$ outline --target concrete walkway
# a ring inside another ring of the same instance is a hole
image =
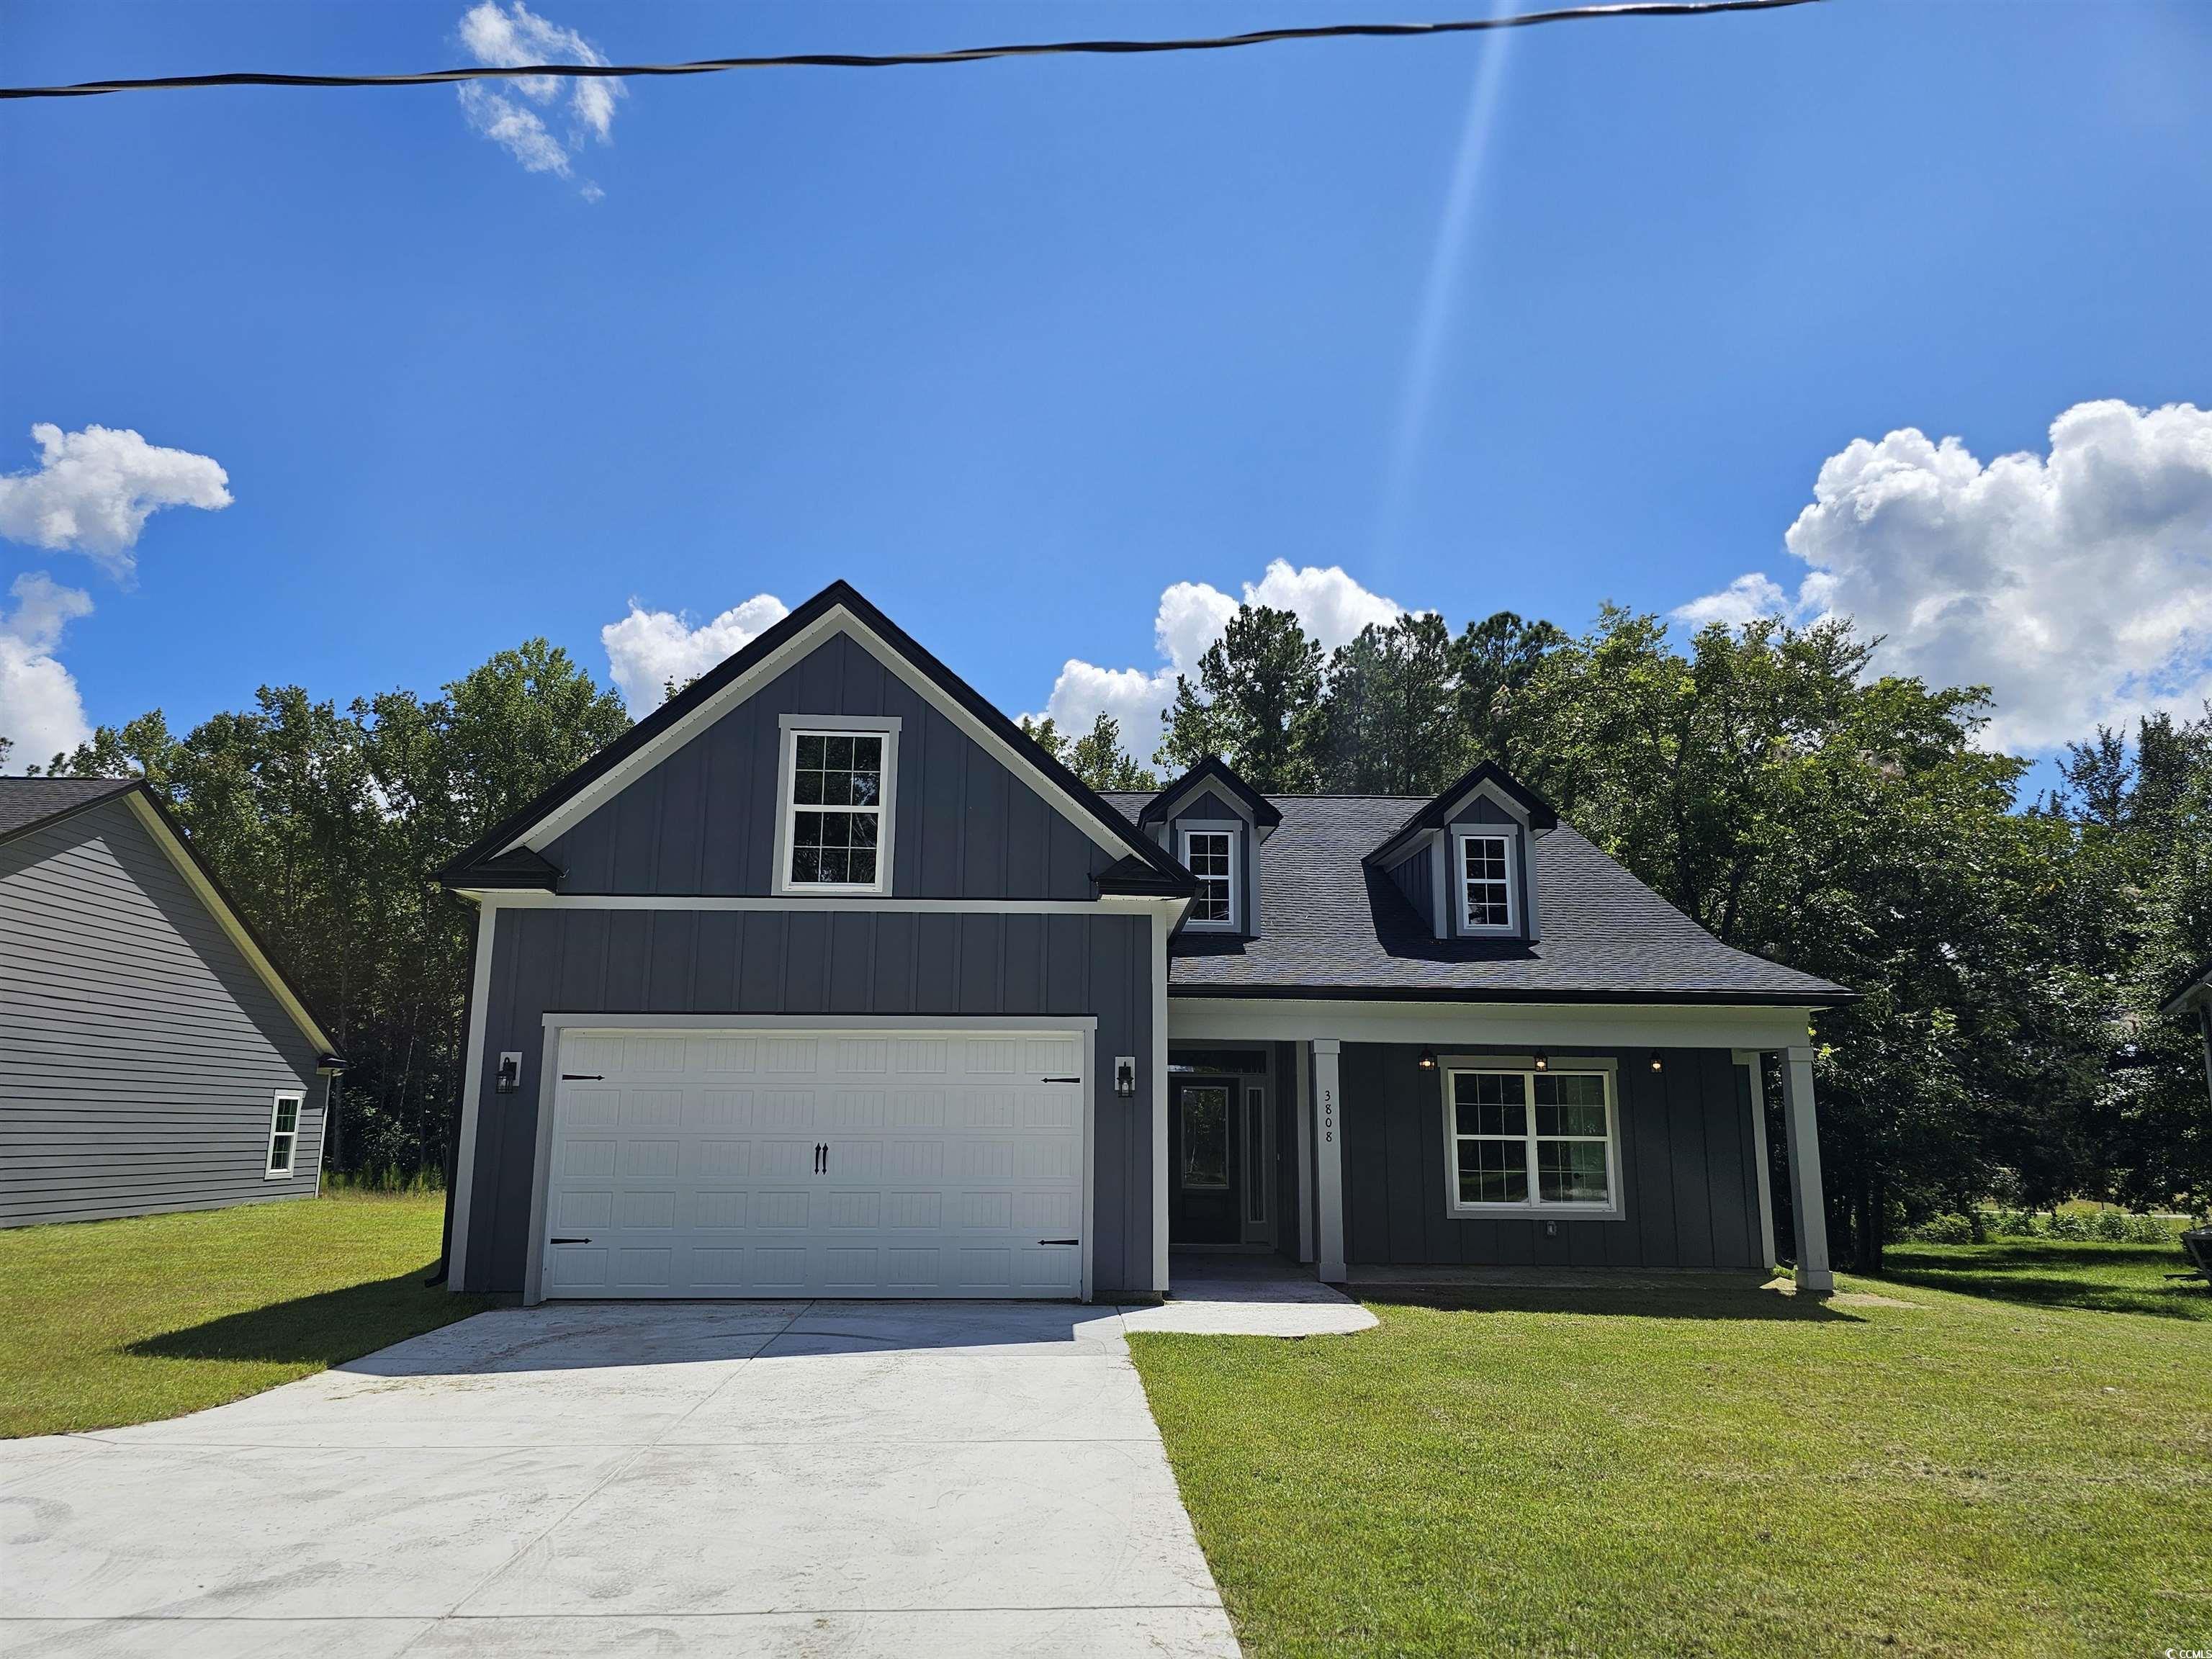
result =
[[[1242,1316],[1233,1297],[1138,1310],[1029,1304],[559,1304],[491,1312],[256,1397],[162,1424],[0,1444],[0,1650],[10,1655],[324,1656],[611,1654],[1234,1655],[1235,1638],[1182,1507],[1123,1337],[1132,1325],[1172,1328],[1182,1308],[1224,1326],[1285,1321],[1286,1306],[1334,1328],[1355,1304],[1255,1286]]]

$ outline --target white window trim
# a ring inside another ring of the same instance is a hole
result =
[[[1621,1178],[1617,1062],[1610,1057],[1567,1056],[1554,1058],[1540,1071],[1529,1055],[1446,1055],[1439,1060],[1441,1125],[1444,1137],[1444,1178],[1447,1215],[1456,1218],[1551,1218],[1606,1220],[1624,1220],[1626,1212]],[[1459,1197],[1456,1146],[1458,1133],[1453,1100],[1452,1077],[1467,1073],[1523,1076],[1528,1104],[1524,1113],[1524,1139],[1528,1183],[1527,1200],[1518,1201],[1462,1202]],[[1593,1075],[1603,1078],[1608,1203],[1544,1201],[1540,1195],[1534,1080],[1537,1076]]]
[[[1183,924],[1189,931],[1235,932],[1242,929],[1243,919],[1243,877],[1241,830],[1242,820],[1188,820],[1177,824],[1176,853],[1186,870],[1190,868],[1190,839],[1194,835],[1222,835],[1228,838],[1229,916],[1226,921],[1200,921],[1194,915]]]
[[[264,1164],[264,1179],[289,1179],[297,1174],[299,1144],[303,1127],[306,1094],[301,1091],[276,1091],[272,1099],[271,1115]],[[274,1158],[280,1131],[278,1126],[283,1106],[288,1101],[293,1103],[295,1109],[294,1126],[289,1133],[290,1143],[286,1167],[277,1168]]]
[[[1499,937],[1516,935],[1521,932],[1522,908],[1519,892],[1522,866],[1519,826],[1510,824],[1482,824],[1454,827],[1451,838],[1451,858],[1449,876],[1451,911],[1455,933],[1466,937]],[[1468,919],[1465,851],[1468,842],[1478,840],[1501,840],[1506,847],[1506,878],[1507,921],[1503,924],[1472,924]]]
[[[894,852],[897,747],[902,721],[894,716],[780,715],[780,751],[776,803],[775,862],[771,891],[777,895],[874,895],[890,891]],[[870,884],[795,883],[789,878],[790,860],[799,804],[793,799],[797,739],[805,735],[881,737],[883,743],[881,791],[877,813],[878,826],[876,879]]]

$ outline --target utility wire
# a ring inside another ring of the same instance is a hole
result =
[[[1157,40],[1109,40],[1020,43],[933,52],[879,54],[809,53],[732,58],[659,64],[550,64],[456,68],[411,74],[374,76],[243,72],[95,81],[64,85],[0,88],[0,100],[97,96],[118,92],[224,87],[381,88],[528,77],[610,79],[705,75],[742,70],[816,67],[865,69],[957,64],[998,59],[1069,55],[1111,56],[1220,50],[1299,40],[1443,36],[1602,18],[1680,16],[1776,9],[1821,0],[1631,0],[1626,3],[1586,5],[1485,18],[1419,22],[1348,23],[1280,27],[1224,36]]]

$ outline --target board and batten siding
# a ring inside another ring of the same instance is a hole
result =
[[[1442,1071],[1422,1071],[1416,1046],[1346,1043],[1341,1054],[1346,1260],[1354,1265],[1751,1269],[1764,1266],[1754,1147],[1745,1079],[1727,1050],[1663,1049],[1662,1072],[1649,1069],[1650,1050],[1552,1049],[1553,1065],[1569,1070],[1577,1054],[1608,1054],[1616,1062],[1623,1217],[1618,1219],[1540,1216],[1474,1218],[1448,1215]]]
[[[312,1196],[318,1189],[326,1089],[315,1073],[316,1051],[125,801],[117,799],[0,845],[0,1225],[105,1218]],[[293,1176],[272,1180],[264,1176],[274,1095],[289,1089],[304,1094]]]
[[[594,909],[500,907],[494,927],[465,1271],[468,1290],[518,1291],[523,1288],[529,1240],[545,1013],[807,1016],[912,1016],[922,1025],[939,1017],[1096,1017],[1095,1140],[1091,1148],[1094,1290],[1101,1297],[1152,1285],[1152,923],[1149,916],[1122,914],[986,915],[945,912]],[[1114,1095],[1109,1066],[1116,1054],[1139,1056],[1138,1094],[1131,1100]],[[497,1095],[492,1079],[502,1049],[523,1055],[520,1089]]]
[[[902,898],[1086,900],[1096,896],[1095,875],[1115,860],[859,643],[842,633],[824,641],[540,850],[562,873],[561,892],[759,896],[771,894],[782,743],[781,716],[897,717],[901,723],[896,748],[891,896]]]

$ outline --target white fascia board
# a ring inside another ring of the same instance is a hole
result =
[[[1808,1010],[1736,1005],[1459,1003],[1186,997],[1170,1000],[1170,1028],[1176,1041],[1301,1041],[1322,1033],[1350,1042],[1528,1047],[1548,1046],[1778,1048],[1807,1042]]]
[[[1133,851],[1044,773],[942,690],[905,657],[842,605],[837,605],[593,782],[499,850],[502,854],[523,846],[539,852],[639,777],[836,633],[852,638],[908,687],[1003,763],[1100,848],[1120,858]]]
[[[1057,900],[903,898],[877,895],[814,896],[801,894],[761,896],[562,894],[532,889],[463,894],[510,909],[619,910],[665,912],[756,911],[783,913],[820,912],[1000,915],[1094,915],[1104,911],[1142,911],[1154,906],[1181,906],[1188,901],[1177,896],[1109,894],[1090,900]]]
[[[336,1053],[336,1045],[299,1000],[234,912],[210,882],[162,817],[136,789],[123,796],[137,822],[150,834],[162,852],[303,1035],[317,1046],[319,1054]]]

